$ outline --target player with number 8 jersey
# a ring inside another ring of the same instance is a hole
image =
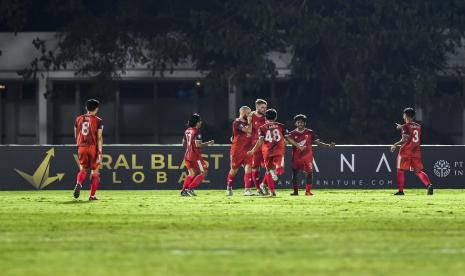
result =
[[[80,166],[80,170],[77,176],[76,185],[74,191],[74,196],[76,199],[79,197],[82,186],[87,174],[87,170],[91,170],[91,190],[89,200],[96,200],[95,194],[99,184],[99,168],[101,157],[103,140],[102,136],[103,128],[103,120],[96,116],[99,108],[99,102],[94,99],[89,99],[86,104],[87,113],[76,118],[74,128],[76,143],[78,147],[78,157]]]

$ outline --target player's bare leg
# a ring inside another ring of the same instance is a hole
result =
[[[233,186],[234,178],[236,175],[238,171],[238,169],[235,169],[231,167],[227,177],[227,196],[232,196],[233,194],[233,190],[232,192]]]
[[[415,173],[418,178],[420,179],[427,189],[427,195],[433,195],[434,191],[433,186],[430,182],[430,180],[428,176],[425,172],[421,170],[417,170]]]
[[[99,170],[98,166],[97,168],[91,171],[91,186],[89,200],[97,200],[97,198],[95,195],[99,185],[100,179]]]
[[[82,189],[82,184],[84,181],[87,175],[87,170],[81,164],[80,166],[80,170],[78,174],[77,175],[77,179],[73,194],[73,195],[75,199],[79,198],[81,189]]]
[[[299,182],[298,175],[299,171],[297,170],[292,170],[292,179],[293,189],[293,193],[289,194],[292,196],[298,196],[299,186],[298,180]]]

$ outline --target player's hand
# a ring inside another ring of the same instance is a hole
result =
[[[247,152],[248,157],[249,156],[251,156],[255,153],[252,151],[253,150]]]
[[[214,140],[211,140],[206,143],[209,145],[213,145],[214,144]]]
[[[298,149],[301,151],[304,151],[306,147],[307,146],[298,145]]]
[[[98,154],[97,163],[100,164],[102,160],[102,153],[100,153]]]
[[[336,145],[335,142],[331,142],[329,146],[329,148],[335,148]]]
[[[402,129],[402,127],[403,125],[397,123],[395,124],[396,126],[397,131],[398,130]]]
[[[392,145],[391,148],[391,152],[395,152],[395,151],[397,147],[396,145]]]

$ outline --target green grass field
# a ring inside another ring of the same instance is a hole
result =
[[[425,190],[406,190],[406,197],[393,197],[390,190],[317,190],[314,197],[290,197],[288,191],[278,191],[279,198],[243,197],[237,189],[235,197],[227,198],[223,191],[198,191],[199,196],[195,198],[180,198],[177,191],[99,191],[100,202],[87,202],[87,190],[80,201],[71,200],[71,191],[0,192],[0,275],[180,275],[185,274],[208,275],[271,275],[277,274],[374,275],[434,275],[465,274],[465,190],[436,190],[435,196],[425,196]]]

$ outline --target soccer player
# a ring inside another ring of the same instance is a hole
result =
[[[265,114],[266,119],[266,123],[259,128],[259,138],[252,150],[247,153],[248,155],[253,156],[259,149],[262,152],[266,171],[264,178],[271,192],[271,196],[276,196],[275,189],[275,183],[278,179],[278,174],[284,173],[285,140],[297,148],[301,151],[305,150],[305,146],[302,146],[294,141],[288,134],[287,130],[283,124],[277,122],[277,111],[274,109],[268,109]],[[262,189],[262,193],[265,193],[265,186],[263,183],[260,188]]]
[[[297,196],[299,188],[298,177],[299,172],[302,172],[305,180],[305,186],[306,190],[305,195],[310,196],[314,195],[311,191],[313,179],[313,159],[312,144],[314,143],[325,148],[334,148],[336,143],[332,142],[327,144],[319,140],[311,129],[306,128],[307,118],[304,114],[299,114],[294,117],[294,121],[296,128],[289,133],[289,137],[290,137],[301,146],[305,146],[305,148],[302,152],[298,147],[293,146],[292,159],[292,178],[293,188],[294,192],[290,196]]]
[[[181,196],[196,196],[195,189],[204,179],[207,175],[207,165],[203,159],[201,153],[201,148],[210,145],[215,144],[213,140],[206,142],[202,142],[202,135],[200,131],[202,124],[201,118],[199,114],[193,114],[188,121],[186,130],[183,139],[183,144],[186,149],[184,160],[188,172],[181,191]]]
[[[420,140],[421,130],[421,125],[415,122],[414,123],[415,111],[413,108],[405,108],[403,112],[403,117],[405,124],[401,125],[396,123],[396,129],[401,130],[401,140],[391,146],[391,152],[394,152],[399,145],[401,145],[397,159],[397,176],[398,192],[393,195],[404,195],[404,185],[405,171],[409,170],[415,172],[427,189],[427,195],[433,195],[433,186],[430,182],[428,175],[423,170],[423,166],[421,158]]]
[[[259,139],[258,130],[261,126],[265,124],[266,119],[265,117],[265,113],[267,109],[267,102],[262,99],[257,99],[255,102],[255,111],[251,112],[248,117],[249,133],[251,136],[251,144],[255,145]],[[261,195],[263,195],[262,191],[260,188],[259,173],[260,175],[260,168],[263,164],[263,157],[261,151],[257,151],[252,158],[252,180],[257,191]]]
[[[252,157],[247,155],[247,153],[253,145],[251,143],[251,138],[249,134],[249,126],[247,123],[247,119],[252,110],[247,106],[242,106],[239,110],[239,117],[235,119],[232,125],[232,130],[233,134],[232,139],[232,144],[230,152],[230,170],[227,179],[227,195],[232,197],[233,193],[232,190],[234,179],[240,167],[244,167],[244,181],[245,187],[244,196],[253,196],[250,187],[252,175],[251,170]]]
[[[87,170],[91,170],[90,187],[91,187],[90,192],[89,200],[97,200],[95,195],[99,185],[99,168],[102,155],[103,135],[102,137],[103,127],[103,120],[96,116],[100,104],[98,100],[90,99],[86,103],[86,107],[87,113],[77,117],[75,121],[74,131],[77,147],[78,145],[78,157],[80,166],[80,170],[77,176],[77,181],[74,191],[74,198],[79,198],[83,183],[87,175]]]

